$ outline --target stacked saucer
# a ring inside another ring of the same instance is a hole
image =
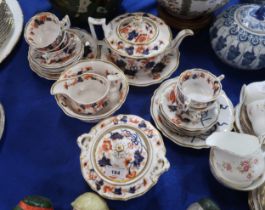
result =
[[[1,18],[0,27],[0,46],[4,43],[11,31],[13,26],[14,22],[13,14],[11,13],[10,9],[6,3],[6,1],[4,0],[0,0],[0,20]]]
[[[250,209],[253,210],[260,210],[265,209],[265,184],[262,185],[258,188],[254,190],[249,193],[249,197],[248,201]]]
[[[69,29],[70,23],[68,16],[67,16],[61,21],[54,15],[50,13],[44,12],[45,13],[40,13],[30,19],[26,26],[24,35],[26,40],[30,46],[28,54],[28,58],[31,69],[37,74],[41,77],[51,80],[57,80],[62,72],[68,67],[78,62],[84,55],[88,58],[95,58],[97,49],[90,35],[84,31],[79,29]]]
[[[90,60],[83,60],[73,65],[63,72],[58,79],[53,85],[51,89],[51,94],[55,96],[56,102],[66,115],[87,122],[97,122],[110,116],[120,108],[126,100],[129,89],[128,82],[123,72],[118,67],[111,63],[103,60],[92,59]]]
[[[188,70],[181,74],[176,83],[169,92],[165,93],[161,98],[159,106],[160,117],[165,126],[170,130],[177,133],[182,134],[189,136],[197,136],[202,134],[208,131],[217,123],[220,110],[220,105],[216,99],[221,92],[222,87],[220,81],[224,77],[218,78],[209,72],[199,69],[195,69],[193,70]]]

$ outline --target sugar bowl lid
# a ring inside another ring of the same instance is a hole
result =
[[[139,13],[128,13],[117,17],[108,25],[107,30],[107,34],[105,30],[105,37],[107,42],[113,50],[117,51],[121,55],[129,57],[134,57],[138,58],[145,57],[151,57],[163,52],[167,48],[171,41],[172,37],[171,31],[164,21],[159,18],[147,13],[137,12]]]
[[[131,115],[121,115],[109,118],[99,123],[91,130],[89,134],[85,134],[78,138],[78,143],[81,149],[81,154],[80,158],[83,177],[91,187],[94,190],[104,197],[117,200],[127,200],[142,195],[152,187],[157,181],[160,175],[169,168],[169,164],[165,156],[165,149],[162,138],[158,131],[148,122],[137,116]]]

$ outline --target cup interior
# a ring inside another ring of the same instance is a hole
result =
[[[97,102],[104,98],[107,94],[109,89],[109,85],[110,85],[108,80],[102,76],[94,74],[88,73],[87,74],[83,74],[74,78],[69,79],[65,81],[64,86],[67,90],[71,98],[73,98],[77,103],[82,104],[92,104]]]
[[[40,13],[36,15],[30,19],[26,26],[25,33],[25,38],[28,43],[33,46],[37,48],[44,48],[55,42],[58,37],[60,36],[61,32],[61,27],[59,19],[54,15],[50,13],[46,12],[42,13]]]
[[[209,102],[214,100],[219,94],[221,90],[221,84],[218,78],[209,72],[202,70],[189,70],[182,73],[179,78],[179,82],[178,86],[181,91],[183,95],[194,101],[201,102]]]

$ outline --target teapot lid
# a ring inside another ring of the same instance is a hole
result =
[[[257,35],[265,35],[265,5],[261,5],[249,4],[247,5],[243,5],[239,7],[238,8],[235,13],[235,19],[238,23],[241,26],[248,31]]]
[[[172,39],[172,35],[170,30],[168,26],[161,19],[150,14],[137,12],[139,13],[129,13],[119,16],[113,20],[111,22],[109,25],[110,27],[107,34],[105,33],[106,40],[112,49],[117,52],[121,55],[129,57],[141,58],[142,57],[151,57],[159,54],[163,52],[167,48],[170,43]]]
[[[102,196],[111,199],[127,200],[141,195],[152,187],[161,174],[169,168],[169,164],[165,156],[165,149],[162,138],[158,131],[148,122],[137,116],[131,115],[120,115],[118,116],[109,118],[101,122],[92,129],[88,135],[89,138],[81,136],[78,141],[82,151],[80,157],[82,174],[90,186]]]

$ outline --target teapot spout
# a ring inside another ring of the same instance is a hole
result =
[[[174,39],[172,42],[171,47],[172,48],[178,49],[184,38],[188,36],[193,36],[194,34],[194,32],[192,30],[188,29],[184,29],[183,31],[182,29]]]

